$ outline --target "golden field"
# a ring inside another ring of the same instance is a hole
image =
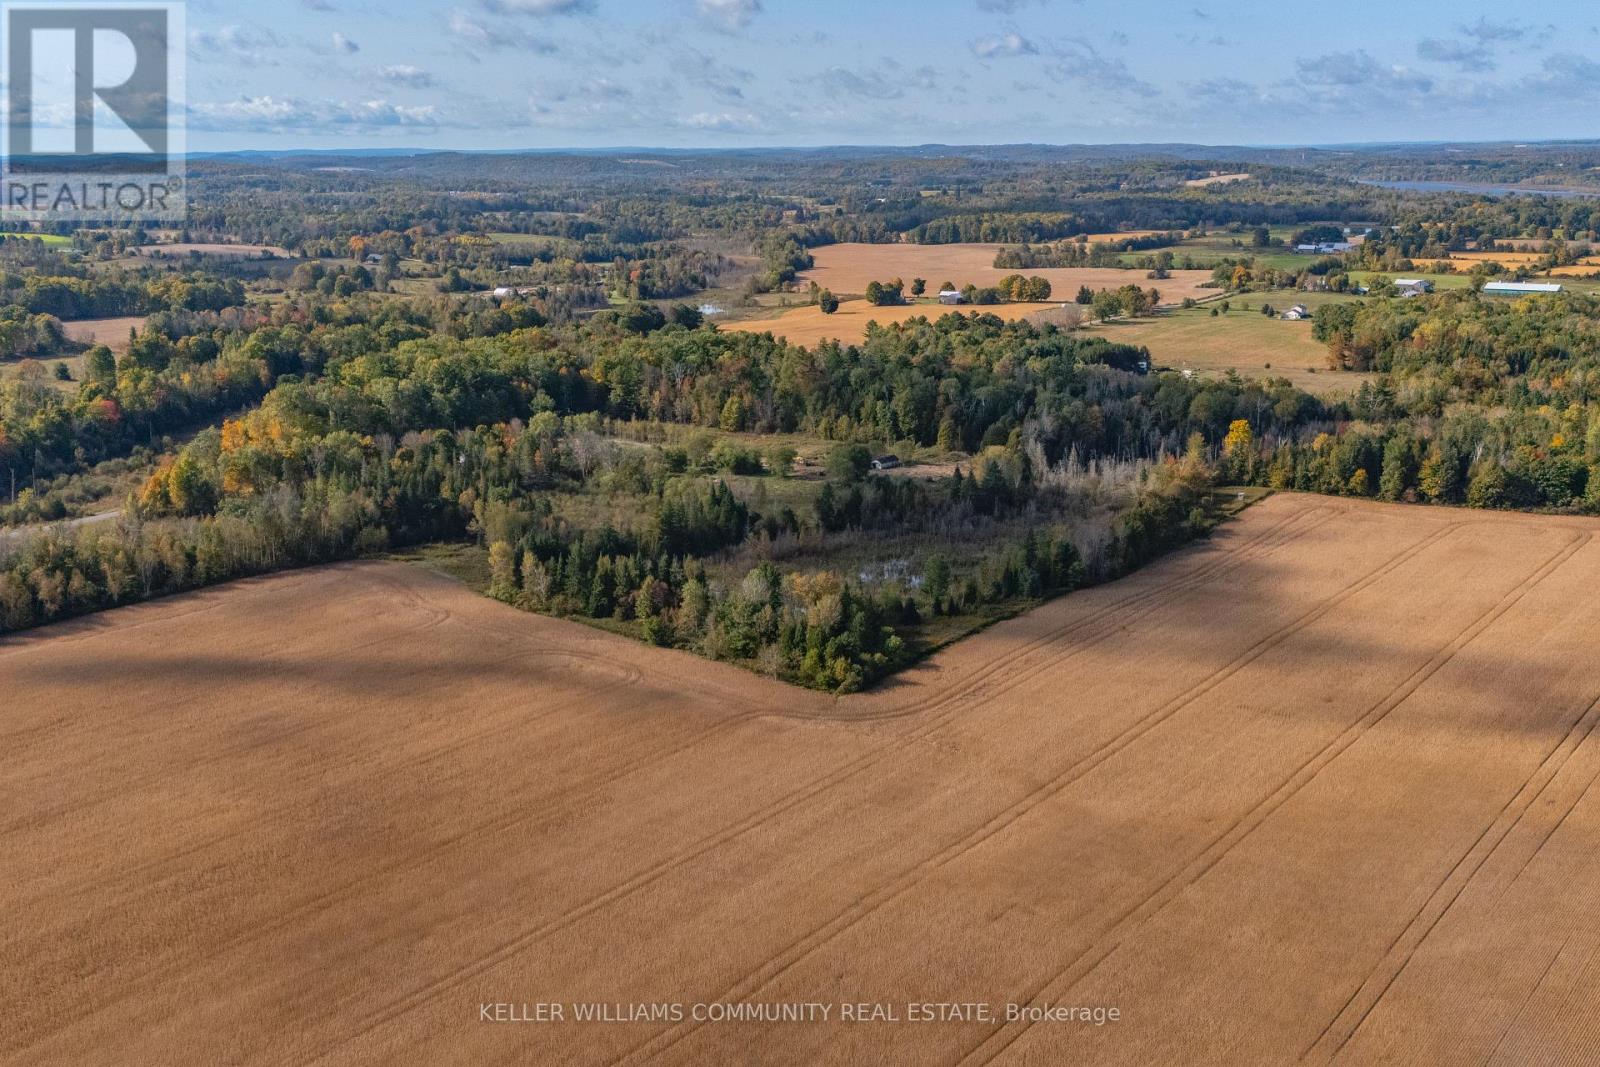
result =
[[[800,275],[802,284],[811,281],[842,296],[863,294],[869,282],[902,278],[908,286],[914,277],[925,278],[931,295],[947,280],[958,288],[970,284],[989,287],[1010,274],[1038,275],[1050,280],[1056,302],[1072,300],[1081,285],[1093,290],[1114,289],[1130,284],[1159,289],[1164,302],[1178,303],[1186,297],[1214,296],[1219,290],[1202,288],[1211,278],[1210,271],[1172,271],[1170,279],[1148,280],[1144,271],[1109,268],[997,269],[993,265],[997,253],[1005,246],[989,244],[924,245],[912,244],[853,244],[843,243],[811,249],[815,266]],[[1099,236],[1121,238],[1137,235],[1131,233]]]
[[[1026,318],[1039,312],[1060,307],[1060,303],[1018,303],[973,307],[964,305],[952,307],[929,303],[879,307],[862,300],[843,301],[834,315],[826,315],[817,306],[809,305],[785,311],[775,318],[718,323],[719,329],[740,332],[771,333],[796,345],[810,347],[827,340],[836,340],[844,344],[858,344],[864,341],[870,324],[890,325],[921,317],[934,321],[949,313],[991,313],[1008,320]]]
[[[149,257],[186,257],[192,254],[225,258],[236,258],[240,259],[257,258],[267,255],[282,259],[293,258],[292,253],[282,247],[257,244],[240,244],[177,242],[175,243],[140,246],[134,254]]]
[[[88,345],[103,344],[119,355],[126,354],[130,346],[131,331],[144,328],[146,318],[142,316],[67,321],[63,323],[65,337],[76,343]]]
[[[1088,243],[1108,243],[1156,235],[1167,231],[1145,229],[1088,234],[1083,236]]]
[[[1483,262],[1493,262],[1508,266],[1519,266],[1532,263],[1543,257],[1541,253],[1530,251],[1494,251],[1490,252],[1472,251],[1450,252],[1448,259],[1470,263]]]
[[[1600,670],[1592,654],[1600,631],[1600,522],[1276,496],[1208,540],[1120,582],[1074,595],[971,638],[875,693],[837,700],[501,606],[418,567],[366,562],[249,581],[0,641],[4,775],[0,1062],[8,1064],[760,1064],[1579,1063],[1592,1055],[1600,933],[1591,916],[1600,877]],[[694,1004],[826,1004],[826,1022],[698,1022]],[[683,1020],[578,1023],[574,1003],[681,1005]],[[1005,1020],[1006,1004],[1118,1009],[1117,1022]],[[982,1003],[962,1020],[910,1021],[910,1003]],[[842,1004],[873,1004],[893,1017],[841,1022]],[[531,1020],[540,1001],[562,1004],[564,1019]]]
[[[1213,174],[1204,178],[1187,180],[1183,183],[1189,187],[1205,187],[1222,184],[1229,184],[1249,180],[1252,176],[1247,172],[1234,172],[1236,173]]]

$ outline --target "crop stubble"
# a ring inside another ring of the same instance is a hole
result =
[[[12,1018],[0,1038],[0,1063],[85,1063],[112,1047],[128,1062],[737,1062],[1142,1062],[1548,1058],[1579,1053],[1590,1036],[1597,946],[1584,908],[1600,881],[1592,784],[1600,771],[1600,673],[1593,667],[1600,547],[1587,520],[1498,516],[1281,496],[1255,507],[1209,542],[1116,584],[1072,596],[964,642],[878,692],[839,701],[504,608],[413,567],[360,563],[239,584],[1,642],[4,879],[0,995]],[[481,1001],[974,1001],[1118,1005],[1115,1024],[684,1024],[495,1026],[477,1021]]]

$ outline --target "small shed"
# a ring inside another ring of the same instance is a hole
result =
[[[902,462],[897,456],[890,454],[876,457],[871,462],[871,469],[875,471],[885,471],[897,469],[902,466]]]

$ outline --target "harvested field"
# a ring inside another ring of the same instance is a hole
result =
[[[34,1065],[104,1062],[245,1064],[982,1063],[1585,1062],[1600,1001],[1593,902],[1600,887],[1600,681],[1599,522],[1275,496],[1205,542],[1119,583],[1071,596],[964,642],[879,693],[837,701],[500,606],[419,568],[369,562],[252,581],[0,642],[4,850],[0,1062]],[[695,1004],[823,1004],[827,1021],[700,1023]],[[574,1003],[682,1005],[683,1020],[578,1023]],[[1009,1003],[1119,1009],[1117,1022],[1004,1021]],[[908,1002],[983,1002],[996,1020],[911,1022]],[[524,1019],[540,1001],[562,1004],[563,1020],[485,1022],[484,1005],[510,1005]],[[899,1021],[840,1021],[842,1003],[883,1004]]]
[[[143,246],[137,249],[137,254],[149,257],[185,257],[192,253],[223,258],[260,258],[264,253],[279,258],[292,258],[288,250],[275,246],[245,244],[199,243],[189,242]]]
[[[130,332],[135,329],[142,329],[146,320],[141,316],[68,321],[63,323],[65,335],[74,342],[87,345],[104,344],[119,356],[126,353],[130,346]]]
[[[1187,180],[1184,184],[1189,187],[1205,187],[1223,184],[1229,184],[1249,180],[1252,176],[1247,172],[1234,172],[1236,173],[1213,174],[1204,178]]]
[[[1143,229],[1089,234],[1084,236],[1088,243],[1108,243],[1163,234],[1168,231]]]
[[[1037,313],[1060,307],[1060,303],[1020,303],[974,307],[968,306],[948,307],[937,304],[917,304],[881,307],[871,305],[865,300],[844,301],[833,315],[826,315],[817,306],[807,306],[785,311],[776,318],[716,323],[721,330],[775,334],[793,344],[809,347],[830,339],[846,344],[860,343],[865,339],[868,325],[873,322],[886,325],[921,317],[934,321],[948,313],[991,313],[1008,320],[1026,318]]]
[[[986,287],[1011,274],[1039,275],[1050,280],[1055,300],[1071,300],[1081,285],[1093,289],[1113,289],[1130,284],[1159,289],[1164,301],[1176,303],[1187,297],[1215,295],[1218,290],[1201,288],[1212,279],[1209,271],[1172,271],[1169,279],[1151,281],[1143,271],[1108,268],[998,269],[993,266],[997,252],[1005,246],[989,244],[925,245],[905,244],[837,244],[813,249],[814,268],[801,274],[801,282],[811,281],[842,296],[863,294],[871,281],[887,281],[898,276],[908,283],[916,276],[926,279],[931,292],[948,280],[959,288],[969,283]]]
[[[1540,253],[1528,251],[1495,251],[1491,252],[1469,251],[1457,251],[1449,254],[1449,260],[1472,263],[1481,262],[1493,262],[1509,267],[1522,266],[1536,261],[1542,257]]]

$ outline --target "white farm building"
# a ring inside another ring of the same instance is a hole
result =
[[[1482,291],[1487,294],[1496,295],[1519,295],[1560,293],[1564,287],[1557,283],[1547,283],[1490,281],[1484,285]]]

